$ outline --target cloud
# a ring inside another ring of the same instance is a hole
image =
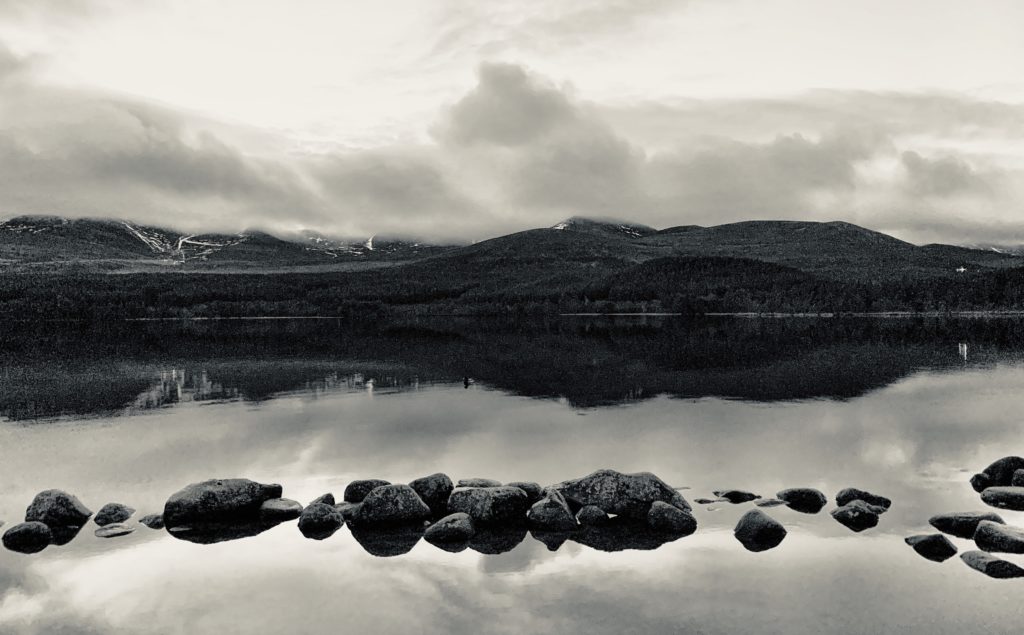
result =
[[[955,156],[944,156],[932,159],[926,158],[913,151],[904,151],[901,156],[902,163],[907,173],[907,186],[910,193],[923,196],[947,196],[959,193],[972,191],[985,192],[991,189],[989,183],[964,160]]]

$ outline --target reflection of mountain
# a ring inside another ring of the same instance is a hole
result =
[[[683,398],[715,397],[764,401],[815,398],[849,399],[891,383],[921,369],[962,368],[959,343],[970,343],[970,365],[982,365],[1013,357],[1024,341],[1024,323],[1014,320],[765,320],[743,319],[634,321],[564,319],[548,322],[515,323],[480,321],[415,322],[398,325],[371,325],[326,321],[291,321],[122,324],[106,331],[70,331],[61,333],[7,332],[0,341],[0,415],[15,420],[47,419],[55,416],[107,414],[195,401],[238,399],[258,401],[286,392],[318,393],[344,391],[390,392],[414,389],[432,382],[461,382],[467,375],[479,383],[519,395],[563,399],[580,408],[640,400],[663,394]]]

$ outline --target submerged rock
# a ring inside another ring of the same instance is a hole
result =
[[[776,494],[777,498],[787,503],[792,510],[807,514],[817,514],[824,508],[828,501],[824,493],[814,488],[791,488],[780,491]]]
[[[991,506],[1003,509],[1007,509],[1017,511],[1024,511],[1024,487],[1004,486],[993,486],[985,489],[981,494],[982,501]]]
[[[135,513],[135,509],[119,503],[108,503],[101,508],[96,514],[93,521],[100,527],[116,523],[122,523],[127,520]]]
[[[884,509],[869,504],[860,499],[856,499],[832,511],[831,514],[834,519],[848,528],[855,532],[861,532],[878,525],[879,515]]]
[[[937,562],[942,562],[952,557],[957,553],[957,549],[950,540],[941,534],[912,535],[905,539],[906,544],[910,545],[918,554],[927,559]]]
[[[282,486],[277,484],[263,484],[246,479],[215,479],[189,485],[173,494],[165,503],[163,517],[166,525],[170,527],[185,526],[197,523],[211,523],[241,521],[248,518],[256,519],[263,501],[282,497]]]
[[[979,523],[983,521],[989,521],[1004,524],[1003,518],[993,512],[954,512],[935,515],[929,519],[928,523],[941,532],[958,537],[968,539],[973,538]]]
[[[434,517],[439,517],[447,514],[447,501],[454,487],[453,483],[449,476],[443,473],[436,473],[431,475],[416,479],[410,482],[409,485],[430,509]]]
[[[424,529],[421,523],[409,525],[393,525],[353,527],[352,535],[355,539],[366,552],[377,557],[390,557],[403,555],[412,550],[424,534]]]
[[[763,508],[769,508],[781,506],[786,506],[787,504],[785,501],[775,498],[766,499],[759,500],[754,504],[758,507]]]
[[[104,538],[111,538],[125,535],[135,532],[135,527],[134,526],[122,523],[112,523],[100,527],[94,532],[97,537]]]
[[[385,485],[374,488],[363,500],[353,519],[353,523],[369,525],[421,523],[431,517],[431,510],[420,498],[416,492],[409,485]]]
[[[989,552],[995,552],[1019,554],[1024,554],[1024,530],[987,520],[983,520],[977,526],[976,531],[973,537],[976,544],[980,549]]]
[[[471,516],[475,523],[484,525],[499,524],[523,524],[529,504],[527,496],[523,490],[516,487],[498,486],[500,487],[458,487],[452,493],[448,502],[448,511],[453,512],[463,512]]]
[[[27,554],[38,553],[47,547],[51,542],[52,535],[49,527],[44,523],[37,521],[30,521],[11,526],[3,535],[2,540],[4,547],[12,551]]]
[[[83,526],[93,513],[76,497],[61,490],[52,489],[43,491],[37,494],[27,509],[25,517],[25,522],[41,522],[50,527]]]
[[[449,543],[466,542],[474,536],[475,530],[472,519],[468,514],[460,512],[446,516],[427,528],[423,536],[428,542],[437,543]]]
[[[149,514],[139,519],[139,522],[151,529],[163,529],[165,525],[162,514]]]
[[[609,520],[609,516],[604,511],[598,507],[593,505],[587,505],[580,509],[576,516],[579,523],[583,525],[597,525],[605,523]]]
[[[979,473],[971,477],[971,483],[976,491],[981,492],[990,487],[997,486],[1011,486],[1015,472],[1024,468],[1024,458],[1017,456],[1007,456],[995,461]]]
[[[1017,578],[1024,577],[1024,569],[1010,562],[1001,559],[983,551],[969,551],[961,554],[961,558],[968,566],[985,574],[992,578],[1001,579]]]
[[[838,506],[843,507],[854,501],[860,500],[879,509],[876,513],[883,513],[891,507],[891,500],[885,497],[855,488],[847,488],[840,491],[836,497],[836,502]]]
[[[734,536],[748,551],[757,552],[765,551],[776,547],[781,543],[788,533],[784,526],[759,509],[752,509],[741,517],[734,530]]]
[[[682,536],[689,535],[695,532],[697,528],[697,522],[690,512],[682,510],[662,501],[655,501],[650,508],[647,519],[648,526],[653,530]]]
[[[493,479],[481,478],[460,479],[455,487],[463,488],[467,488],[471,487],[476,488],[496,487],[503,486],[501,482]]]
[[[377,479],[364,479],[351,482],[346,488],[343,495],[343,500],[347,502],[358,503],[362,502],[373,489],[383,486],[392,485],[389,481]]]
[[[741,490],[719,490],[713,492],[715,496],[734,504],[738,504],[755,500],[761,498],[761,496],[753,493]]]
[[[575,517],[564,497],[558,490],[545,490],[545,497],[535,502],[529,509],[527,515],[527,520],[530,527],[542,530],[554,531],[571,530],[577,528],[577,522]]]
[[[511,487],[517,487],[527,493],[528,501],[531,505],[545,497],[544,489],[540,484],[533,482],[518,481],[505,484]]]
[[[300,517],[304,507],[296,501],[284,498],[277,498],[268,500],[263,502],[260,508],[260,516],[265,519],[283,521],[291,520]]]
[[[331,493],[326,493],[310,501],[309,505],[316,504],[324,504],[332,506],[336,506],[336,501],[334,495]]]
[[[332,506],[321,503],[308,505],[300,514],[298,525],[300,532],[307,538],[318,540],[323,540],[333,535],[344,523],[344,519],[341,513]]]
[[[653,474],[645,472],[632,474],[624,474],[615,470],[603,469],[584,477],[553,485],[548,489],[556,489],[562,493],[570,503],[574,501],[581,506],[594,505],[609,514],[630,517],[638,520],[645,521],[652,503],[656,501],[662,501],[683,510],[691,510],[690,505],[677,491]]]

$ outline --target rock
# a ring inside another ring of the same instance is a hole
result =
[[[447,502],[454,486],[449,476],[443,473],[436,473],[431,475],[413,480],[409,485],[419,496],[424,503],[429,507],[434,517],[444,516],[447,512]]]
[[[662,501],[656,501],[651,504],[647,519],[648,526],[655,531],[683,536],[693,534],[697,528],[697,520],[689,513]]]
[[[76,497],[61,490],[52,489],[43,491],[36,495],[26,512],[25,521],[30,522],[39,521],[50,527],[83,526],[93,513]]]
[[[991,521],[997,523],[1004,524],[1003,518],[993,512],[955,512],[936,515],[930,518],[928,522],[936,529],[944,533],[958,537],[968,539],[973,538],[978,525],[982,521]]]
[[[937,562],[942,562],[954,556],[957,552],[957,548],[943,534],[929,534],[925,535],[917,535],[911,536],[905,539],[906,544],[910,545],[918,554],[927,559]]]
[[[702,498],[694,499],[694,502],[701,505],[708,505],[721,502],[729,502],[724,499],[718,498],[714,499]]]
[[[378,487],[390,485],[389,481],[374,479],[365,479],[351,482],[344,491],[343,500],[347,502],[357,503],[361,503],[372,490]]]
[[[364,498],[358,511],[353,518],[353,523],[369,525],[421,523],[431,517],[431,510],[420,498],[416,492],[409,485],[383,485],[375,488]]]
[[[979,549],[989,552],[995,552],[1019,554],[1024,553],[1024,530],[987,520],[979,521],[973,538]]]
[[[162,514],[150,514],[139,519],[140,523],[152,529],[163,529],[165,525]]]
[[[991,506],[999,508],[1017,511],[1024,511],[1024,487],[1004,486],[993,486],[985,489],[981,494],[982,501]]]
[[[308,505],[300,515],[298,524],[300,532],[307,538],[318,540],[323,540],[333,535],[344,523],[344,519],[341,513],[332,506],[321,503]]]
[[[3,535],[2,540],[4,547],[12,551],[27,554],[38,553],[47,547],[51,542],[52,535],[49,527],[44,523],[37,521],[30,521],[11,526]]]
[[[734,536],[748,551],[759,552],[771,549],[779,545],[787,535],[787,530],[778,522],[759,509],[752,509],[741,517],[734,530]]]
[[[761,498],[760,495],[740,490],[720,490],[712,492],[715,494],[714,495],[731,503],[736,504],[747,502]]]
[[[787,505],[785,501],[775,498],[766,499],[760,500],[755,503],[756,506],[762,508],[768,508]]]
[[[304,507],[296,501],[284,498],[277,498],[268,500],[263,502],[260,508],[260,517],[269,520],[285,521],[294,519],[300,517]]]
[[[968,566],[985,574],[992,578],[1003,579],[1024,577],[1024,569],[1012,563],[1001,559],[983,551],[969,551],[961,554],[961,558]]]
[[[1012,486],[1020,487],[1024,487],[1024,469],[1019,469],[1015,471],[1010,484]]]
[[[542,499],[545,495],[544,490],[538,483],[532,482],[518,481],[505,484],[508,486],[517,487],[527,493],[528,501],[531,505],[536,502]]]
[[[122,523],[127,520],[135,513],[136,509],[117,503],[108,503],[101,508],[96,514],[94,518],[94,522],[101,527],[115,523]]]
[[[135,527],[124,523],[112,523],[100,527],[94,532],[97,537],[104,538],[109,538],[121,536],[135,532]]]
[[[336,505],[336,500],[332,493],[326,493],[316,498],[309,503],[310,505],[319,503],[334,506]]]
[[[879,515],[884,509],[869,504],[860,499],[856,499],[832,511],[831,515],[837,521],[853,531],[858,532],[877,526],[879,519]]]
[[[414,548],[424,534],[424,529],[422,524],[407,525],[393,525],[353,527],[352,534],[355,539],[366,552],[377,557],[392,557],[406,554]]]
[[[884,513],[891,505],[891,500],[885,497],[855,488],[847,488],[840,491],[836,497],[836,502],[839,507],[845,506],[851,502],[859,500],[881,509],[876,513]]]
[[[452,493],[448,502],[449,512],[463,512],[469,514],[477,524],[485,525],[498,524],[524,524],[526,512],[529,508],[528,497],[524,491],[515,487],[498,486],[500,487],[457,487]]]
[[[335,505],[335,509],[341,513],[346,522],[352,522],[361,506],[361,503],[352,503],[344,501]]]
[[[174,494],[166,501],[163,514],[165,524],[169,527],[186,526],[196,523],[210,523],[240,521],[248,518],[255,519],[258,515],[262,503],[267,500],[281,497],[282,487],[277,484],[262,484],[246,479],[215,479],[189,485]]]
[[[816,514],[821,511],[827,503],[827,498],[824,493],[816,489],[810,488],[791,488],[780,491],[776,494],[777,498],[787,503],[792,510],[807,514]]]
[[[571,530],[576,528],[577,522],[564,497],[558,490],[545,490],[545,497],[534,503],[529,509],[527,515],[527,520],[530,527],[541,530],[554,531]],[[530,496],[527,492],[527,504]]]
[[[468,514],[460,512],[448,515],[427,528],[423,537],[429,542],[436,543],[446,543],[465,542],[474,536],[475,531],[472,519]]]
[[[493,479],[479,478],[460,479],[455,487],[471,487],[475,488],[498,487],[502,486],[501,482]]]
[[[599,525],[609,521],[609,516],[603,510],[596,506],[592,505],[588,505],[581,508],[576,517],[578,521],[581,525]]]
[[[680,494],[655,475],[646,472],[633,474],[624,474],[615,470],[603,469],[584,477],[556,484],[549,489],[558,489],[572,505],[573,500],[581,506],[594,505],[609,514],[634,518],[645,522],[651,505],[654,501],[662,501],[683,510],[691,510],[690,505]]]
[[[1024,458],[1016,456],[1009,456],[997,460],[984,469],[981,473],[974,475],[971,479],[971,483],[976,491],[981,492],[990,487],[999,486],[1011,486],[1015,472],[1024,468]]]

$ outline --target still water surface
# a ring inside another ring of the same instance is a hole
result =
[[[781,547],[762,553],[747,553],[731,534],[736,521],[751,505],[695,505],[699,532],[652,550],[598,551],[569,540],[554,551],[528,535],[513,538],[503,554],[448,553],[421,541],[400,556],[373,556],[345,528],[324,542],[303,539],[293,521],[247,539],[200,546],[142,527],[129,536],[102,541],[87,527],[70,544],[27,557],[0,549],[0,633],[577,633],[1018,633],[1024,582],[990,580],[954,558],[940,565],[924,560],[902,542],[906,535],[932,531],[925,521],[938,512],[985,509],[966,479],[998,456],[1024,453],[1024,322],[1016,320],[602,320],[569,318],[538,324],[456,322],[369,326],[340,323],[133,325],[98,331],[5,333],[0,381],[0,520],[17,523],[35,492],[54,487],[72,491],[94,510],[110,500],[130,504],[142,515],[160,511],[167,496],[189,482],[236,475],[284,485],[285,496],[305,502],[329,490],[339,496],[350,479],[378,477],[401,483],[432,472],[551,483],[609,467],[627,472],[652,470],[692,500],[724,488],[745,488],[769,497],[785,487],[810,486],[830,494],[850,485],[887,495],[895,502],[877,528],[853,535],[824,512],[812,517],[781,507],[766,510],[790,530]],[[1024,524],[1024,513],[1000,512],[1012,524]]]

